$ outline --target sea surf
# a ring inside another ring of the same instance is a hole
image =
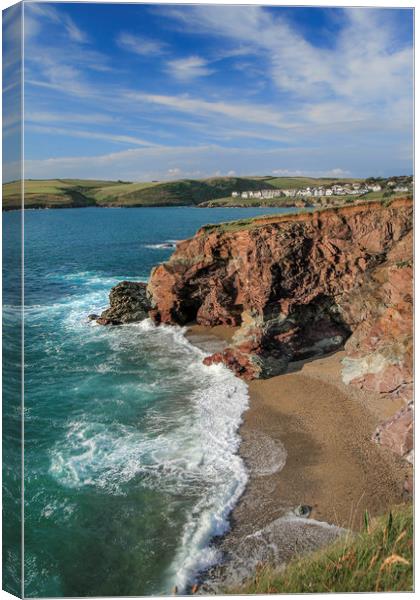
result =
[[[125,279],[145,282],[153,265],[169,257],[173,249],[165,246],[167,240],[189,238],[201,224],[223,220],[217,209],[156,209],[121,210],[91,209],[71,209],[64,211],[33,211],[25,215],[25,442],[24,465],[25,497],[25,595],[29,597],[168,594],[176,586],[179,592],[186,591],[201,573],[221,559],[217,545],[212,542],[229,528],[229,515],[246,487],[247,471],[238,452],[240,441],[238,429],[248,404],[247,385],[221,365],[203,366],[204,352],[186,340],[184,328],[154,325],[150,320],[116,327],[100,327],[86,318],[89,313],[100,312],[107,304],[110,287]],[[5,227],[19,229],[20,215],[16,212],[3,215]],[[231,209],[230,219],[260,214],[262,210]]]

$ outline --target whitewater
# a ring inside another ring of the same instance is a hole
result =
[[[153,265],[171,255],[168,240],[185,239],[204,223],[222,220],[217,210],[159,209],[108,210],[104,209],[71,209],[64,211],[32,211],[25,216],[25,556],[25,596],[34,597],[168,594],[174,586],[184,592],[208,567],[221,559],[215,539],[229,528],[229,515],[246,487],[247,472],[238,452],[240,441],[238,430],[249,400],[247,386],[221,365],[203,366],[204,351],[190,344],[182,327],[155,326],[150,320],[116,327],[100,327],[86,318],[106,307],[110,288],[123,280],[146,281]],[[19,229],[19,213],[6,213],[3,217],[9,232]],[[232,209],[231,219],[262,212]]]

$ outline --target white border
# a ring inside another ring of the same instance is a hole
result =
[[[285,6],[339,7],[355,6],[360,7],[399,8],[415,8],[415,1],[393,0],[383,0],[379,2],[374,0],[367,0],[353,3],[340,0],[333,2],[326,0],[311,1],[305,0],[288,0],[288,2],[236,0],[225,1],[221,0],[210,0],[206,2],[192,2],[188,0],[165,0],[145,2],[138,2],[127,0],[103,0],[99,2],[88,0],[40,0],[47,2],[73,2],[124,4],[213,4]],[[24,299],[24,246],[22,242],[22,303]],[[22,124],[22,178],[24,178],[24,128]],[[23,368],[24,344],[22,350],[22,416],[23,412],[24,387]],[[24,112],[24,71],[22,67],[22,120]],[[2,10],[18,3],[11,0],[2,0]],[[396,593],[387,593],[385,598],[390,599],[399,598],[402,594]],[[22,462],[24,458],[24,431],[22,418]],[[0,590],[0,598],[15,598],[6,592]],[[415,30],[418,30],[419,18],[415,10]],[[364,598],[377,597],[378,594],[363,593]],[[334,594],[333,598],[344,598],[349,594]],[[24,341],[24,320],[22,314],[22,344]],[[24,66],[24,47],[22,34],[22,62]],[[24,233],[24,211],[22,211],[22,236]],[[414,173],[416,173],[417,157],[415,152],[414,167]],[[318,594],[315,596],[327,598],[331,594]],[[405,597],[412,597],[415,593],[404,593]],[[417,282],[415,278],[415,297],[418,290]],[[22,518],[22,535],[24,534],[24,519]],[[29,3],[36,0],[25,0],[22,5]],[[249,599],[249,596],[235,596],[238,598]],[[418,240],[415,238],[415,251],[418,246]],[[22,24],[24,28],[24,10],[23,8]],[[22,517],[24,516],[24,505],[22,501]],[[417,576],[417,561],[415,561],[415,573]],[[253,596],[253,598],[268,598],[265,596]],[[21,547],[24,552],[24,536]],[[230,598],[230,596],[218,596],[218,598]],[[416,138],[414,138],[414,151],[416,147]],[[417,218],[415,214],[415,228],[416,230]],[[24,488],[22,484],[22,498],[24,494]],[[415,59],[417,56],[417,50],[415,46]],[[22,560],[22,579],[24,574]],[[22,185],[22,203],[24,191]],[[415,355],[415,366],[417,366],[417,359]],[[418,94],[414,97],[417,101]],[[0,246],[0,258],[1,256],[1,244]],[[23,472],[23,461],[22,463],[22,474]],[[415,529],[417,535],[417,525]]]

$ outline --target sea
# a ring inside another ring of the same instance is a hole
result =
[[[147,281],[153,266],[169,258],[178,240],[191,237],[201,225],[291,210],[259,208],[93,208],[50,210],[26,210],[24,216],[24,459],[23,464],[24,592],[26,597],[158,595],[188,591],[201,572],[221,559],[215,539],[228,530],[230,512],[246,487],[247,472],[238,452],[240,441],[238,429],[248,404],[247,386],[222,365],[203,366],[204,352],[187,341],[183,327],[155,326],[150,320],[116,327],[101,327],[86,317],[107,307],[109,290],[121,280]],[[3,243],[4,280],[3,317],[5,466],[4,471],[5,585],[18,590],[21,567],[19,555],[20,431],[19,388],[19,246],[22,211],[3,212]]]

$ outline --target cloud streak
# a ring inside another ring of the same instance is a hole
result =
[[[198,77],[205,77],[210,75],[215,71],[209,67],[209,61],[206,60],[198,56],[191,56],[189,57],[168,61],[166,68],[167,73],[179,80],[187,82]]]
[[[26,77],[28,137],[34,162],[42,172],[49,168],[55,177],[71,168],[85,170],[90,166],[108,177],[106,163],[122,169],[117,178],[163,177],[176,172],[202,174],[254,171],[326,172],[337,168],[357,174],[381,174],[382,169],[410,169],[412,131],[412,47],[410,34],[402,36],[392,12],[380,9],[349,9],[335,12],[327,36],[321,30],[312,35],[284,10],[255,6],[186,6],[158,7],[149,23],[146,8],[122,6],[114,30],[108,23],[110,43],[104,44],[91,24],[92,18],[78,21],[79,13],[58,5],[27,4],[27,72]],[[83,157],[86,139],[91,150],[97,148],[95,160],[77,159],[77,154]],[[128,146],[127,163],[113,152],[116,143]],[[137,34],[134,16],[142,15],[141,31],[147,31],[147,36]],[[49,136],[48,144],[35,144],[39,135]],[[54,36],[47,35],[53,24]],[[148,156],[143,148],[154,149]],[[64,153],[71,158],[58,159]]]
[[[167,51],[167,44],[161,41],[150,39],[127,32],[121,32],[117,37],[116,42],[119,47],[127,51],[140,56],[158,55],[163,54]]]

